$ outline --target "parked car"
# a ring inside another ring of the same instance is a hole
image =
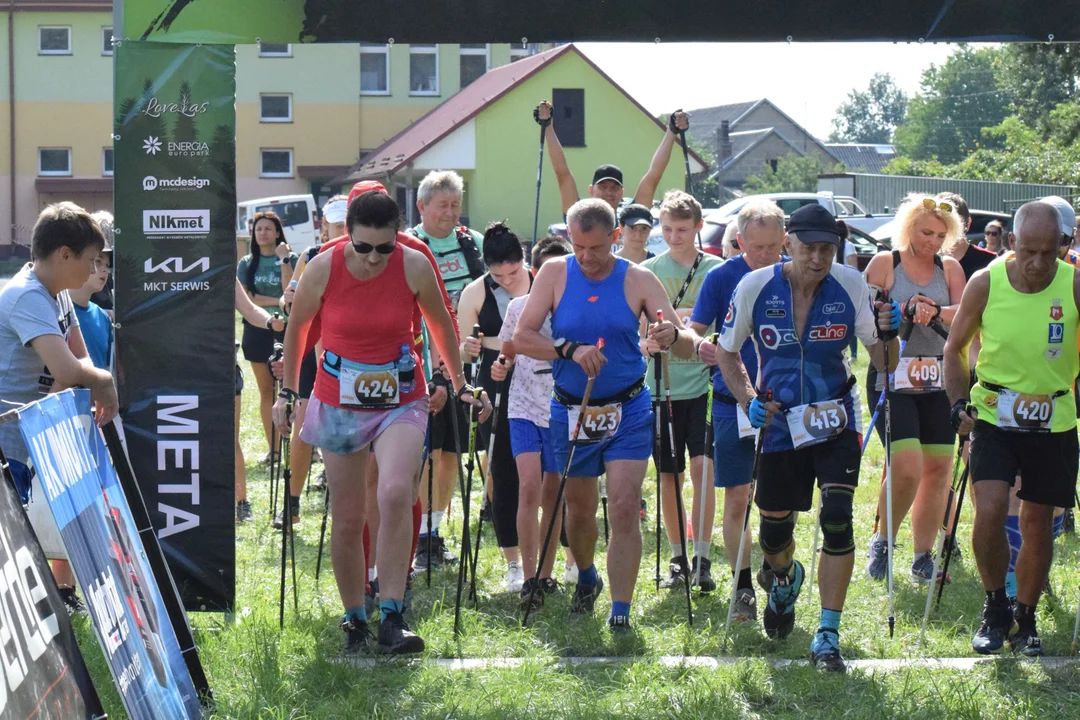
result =
[[[237,216],[237,235],[239,239],[249,240],[251,235],[251,224],[256,213],[272,211],[281,219],[286,241],[294,252],[299,253],[315,245],[319,235],[319,213],[312,194],[271,197],[247,201],[238,203]]]
[[[993,220],[998,220],[1004,225],[1006,237],[1011,228],[1012,215],[1007,213],[979,210],[970,210],[972,222],[966,236],[971,244],[976,244],[984,240],[984,231],[987,224]],[[896,232],[896,220],[892,220],[869,233],[875,241],[888,243],[891,248],[891,241]]]
[[[891,250],[891,245],[888,240],[880,240],[875,238],[870,234],[854,228],[849,228],[849,235],[848,240],[856,247],[857,261],[857,266],[860,271],[865,271],[866,267],[875,254],[879,252]]]
[[[729,202],[718,210],[717,214],[734,216],[751,200],[762,198],[774,201],[788,218],[796,210],[803,206],[816,203],[825,207],[837,218],[845,221],[848,226],[869,232],[890,221],[893,215],[875,215],[871,213],[854,198],[847,196],[837,196],[826,191],[816,193],[773,193],[746,196]]]

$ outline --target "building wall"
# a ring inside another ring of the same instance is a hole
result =
[[[826,169],[831,169],[838,161],[830,154],[804,130],[793,123],[769,104],[761,103],[739,122],[736,129],[741,130],[773,127],[779,135],[785,139],[802,154],[808,154],[818,157]]]
[[[539,138],[539,127],[532,119],[532,110],[540,100],[552,97],[552,88],[583,88],[585,92],[585,148],[565,148],[567,160],[582,197],[587,197],[589,183],[596,167],[604,163],[615,163],[623,172],[627,195],[633,194],[663,136],[663,130],[574,52],[569,52],[532,77],[526,80],[476,117],[477,148],[476,171],[467,188],[470,221],[475,228],[483,228],[489,221],[508,219],[511,226],[521,237],[531,237],[535,206],[536,168]],[[545,149],[538,234],[543,235],[549,223],[562,223],[563,218],[557,185]],[[658,200],[667,189],[684,189],[684,172],[681,151],[677,146],[657,191]]]
[[[782,157],[797,151],[786,140],[775,135],[770,135],[739,159],[724,172],[724,181],[727,186],[740,185],[750,176],[762,174],[767,163],[771,160],[777,160]]]

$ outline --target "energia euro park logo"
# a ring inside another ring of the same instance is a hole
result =
[[[158,178],[154,176],[146,176],[143,180],[143,190],[147,192],[153,192],[159,190],[167,191],[172,190],[182,190],[203,189],[211,185],[210,179],[194,177],[184,178],[179,177],[171,178]]]
[[[170,142],[163,144],[162,140],[155,136],[149,136],[143,142],[143,150],[148,155],[155,156],[160,152],[165,151],[169,157],[205,157],[209,155],[209,147],[207,143],[195,141]]]

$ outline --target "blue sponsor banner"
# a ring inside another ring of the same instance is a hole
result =
[[[127,711],[133,720],[192,720],[203,717],[200,704],[133,521],[101,435],[91,420],[88,391],[68,391],[48,396],[19,411],[21,431],[62,536],[100,642]]]

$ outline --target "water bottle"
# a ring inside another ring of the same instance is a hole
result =
[[[408,345],[401,345],[401,357],[398,363],[398,375],[400,394],[406,394],[415,390],[416,385],[415,374],[416,363]]]

